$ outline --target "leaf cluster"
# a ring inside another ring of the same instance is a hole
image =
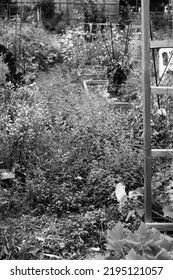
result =
[[[69,213],[65,215],[60,219],[55,215],[51,216],[43,215],[39,217],[36,217],[24,215],[19,218],[13,220],[9,219],[7,224],[3,224],[0,233],[0,259],[40,259],[85,259],[89,255],[96,250],[101,252],[105,251],[106,234],[105,236],[106,219],[104,211],[100,210],[89,211],[81,215],[76,215]]]
[[[105,11],[106,13],[105,6],[105,2],[102,2],[100,5],[98,2],[91,0],[85,0],[82,4],[84,16],[84,22],[87,23],[105,23],[106,21],[106,16]]]
[[[137,231],[136,229],[133,233],[130,231],[123,227],[123,225],[119,222],[112,230],[108,230],[108,250],[110,250],[112,254],[112,258],[115,259],[138,260],[172,260],[173,256],[173,238],[166,235],[162,234],[157,230],[153,228],[149,228],[142,222]]]
[[[35,9],[39,8],[40,10],[41,8],[41,14],[43,22],[44,21],[52,18],[55,14],[55,4],[53,0],[40,0],[40,2],[39,0],[35,6]]]

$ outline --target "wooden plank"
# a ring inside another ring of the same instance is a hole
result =
[[[98,26],[105,26],[110,27],[110,23],[108,22],[106,23],[93,23],[91,24],[96,24]],[[112,23],[113,28],[114,27],[117,27],[121,24],[116,23]],[[83,25],[88,25],[91,23],[85,23],[84,21]]]
[[[118,101],[113,102],[113,98],[111,99],[109,99],[108,102],[112,103],[115,109],[122,109],[123,111],[127,111],[131,109],[133,106],[133,105],[128,102],[116,102]]]
[[[173,149],[152,149],[151,152],[151,157],[154,158],[158,157],[167,158],[172,158],[173,156]]]
[[[153,40],[155,41],[150,41],[150,46],[151,50],[152,48],[156,49],[163,48],[173,48],[173,40]]]
[[[108,82],[108,80],[85,80],[85,82],[86,84],[91,86],[94,85],[101,85],[109,83]]]
[[[83,81],[83,85],[84,89],[87,94],[89,93],[89,89],[88,89],[86,81]]]
[[[165,87],[155,86],[151,86],[151,94],[166,95],[172,96],[173,94],[173,87]]]
[[[145,222],[152,222],[152,200],[151,177],[151,101],[150,94],[151,96],[150,79],[150,12],[149,14],[150,8],[150,0],[142,0],[142,49],[143,83],[143,90],[144,88],[143,102],[144,136],[144,192],[144,202],[145,218]]]
[[[107,97],[105,95],[104,98],[105,96],[109,103],[113,104],[113,105],[115,109],[119,109],[121,108],[122,110],[126,110],[126,111],[131,109],[134,106],[128,102],[118,102],[116,98],[107,98],[110,95],[108,93]],[[84,89],[87,94],[89,93],[89,89],[88,86],[94,86],[107,84],[108,80],[83,80],[83,85]]]
[[[159,230],[164,232],[167,231],[173,231],[173,223],[157,223],[153,222],[149,223],[149,222],[145,224],[149,227],[153,227]]]

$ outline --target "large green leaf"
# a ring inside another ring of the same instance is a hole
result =
[[[137,207],[136,210],[137,214],[142,218],[144,215],[144,209],[139,207]]]
[[[152,230],[153,236],[155,241],[161,240],[160,239],[161,233],[159,232],[160,231],[154,228],[150,229]]]
[[[123,227],[120,221],[112,230],[108,230],[108,242],[109,246],[108,244],[109,249],[118,250],[120,250],[125,243],[126,241],[127,236],[127,232]]]
[[[128,197],[131,199],[137,199],[139,196],[142,197],[144,196],[144,192],[143,188],[137,188],[136,190],[132,191],[129,192]]]
[[[166,235],[162,235],[161,234],[160,239],[158,243],[162,249],[163,247],[167,252],[169,251],[173,251],[173,238],[170,237]]]
[[[156,259],[159,260],[171,260],[172,258],[171,254],[167,252],[163,247],[157,255],[156,254]]]
[[[168,217],[173,218],[173,209],[171,205],[166,205],[168,206],[164,206],[163,210],[164,214],[164,217]]]
[[[126,260],[146,260],[147,259],[146,255],[140,255],[136,253],[134,249],[129,250],[131,251],[126,255]]]
[[[116,226],[111,230],[108,230],[108,240],[113,241],[117,241],[121,240],[126,239],[127,235],[127,231],[123,228],[123,226],[121,222],[118,222]]]
[[[141,242],[146,245],[147,245],[151,244],[154,240],[154,238],[153,233],[151,229],[148,229],[147,225],[146,224],[142,222],[140,225],[139,229],[133,233],[138,234],[139,234]]]

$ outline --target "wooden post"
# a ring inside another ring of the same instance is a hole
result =
[[[172,19],[171,17],[172,21],[172,27],[171,25],[172,29],[172,39],[173,37],[173,0],[171,0],[171,15]]]
[[[144,91],[143,96],[143,116],[144,138],[144,192],[144,198],[145,222],[151,222],[152,218],[152,203],[151,180],[151,124],[150,126],[151,118],[151,100],[150,77],[150,0],[142,0],[142,52],[143,74],[143,87]]]

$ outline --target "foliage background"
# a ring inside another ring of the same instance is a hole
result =
[[[8,71],[7,65],[1,63],[0,78],[2,85],[0,95],[0,156],[1,160],[0,167],[10,169],[15,165],[15,180],[1,182],[0,199],[0,212],[2,224],[0,228],[0,259],[62,259],[66,258],[73,259],[85,258],[98,251],[105,254],[106,248],[107,229],[111,230],[119,220],[122,224],[121,231],[123,236],[124,228],[130,230],[131,234],[138,229],[143,217],[143,126],[141,69],[130,71],[127,81],[121,86],[120,95],[125,95],[128,101],[133,103],[132,109],[126,112],[115,108],[114,104],[101,95],[100,87],[92,88],[86,93],[82,86],[82,75],[88,71],[95,72],[97,77],[99,66],[103,71],[103,77],[113,51],[118,62],[122,62],[126,39],[126,32],[113,29],[114,49],[112,47],[112,37],[110,32],[105,31],[105,38],[107,45],[107,50],[103,42],[102,34],[98,35],[89,43],[85,38],[85,33],[82,26],[71,28],[63,35],[51,34],[41,26],[35,26],[33,19],[22,25],[20,42],[25,51],[24,57],[20,54],[25,62],[21,67],[25,67],[25,84],[17,87],[5,81],[5,75]],[[154,193],[158,199],[154,211],[163,219],[170,215],[171,209],[164,209],[172,199],[171,193],[172,189],[170,173],[164,178],[164,171],[170,169],[170,164],[156,162],[153,169],[156,174],[154,182]],[[153,147],[166,146],[171,137],[165,128],[168,120],[163,110],[159,111],[157,102],[154,98],[152,112]],[[14,50],[16,40],[14,22],[7,22],[7,30],[0,35],[3,41],[6,35],[10,50]],[[117,194],[117,187],[120,183],[123,187],[123,195],[119,201]],[[136,238],[147,235],[147,230],[138,230]],[[139,257],[140,251],[130,257]],[[164,193],[171,195],[165,198]],[[158,243],[162,239],[159,234]],[[163,105],[161,109],[168,110]],[[21,51],[16,47],[17,52]],[[114,243],[114,233],[112,237]]]

